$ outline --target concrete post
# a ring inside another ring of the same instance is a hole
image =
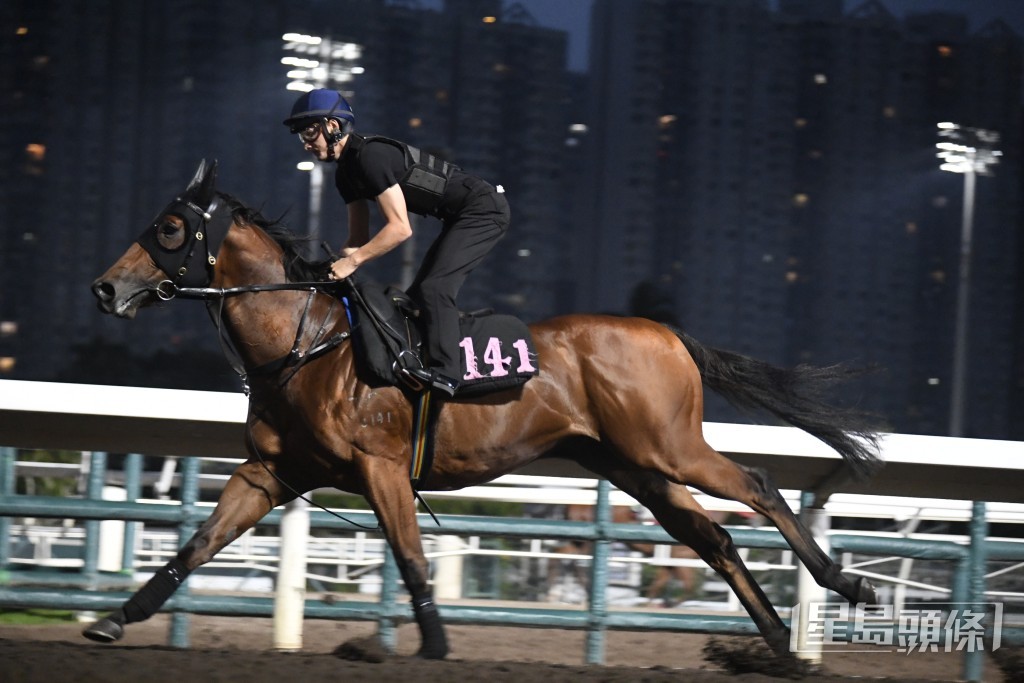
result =
[[[307,548],[310,526],[310,517],[307,501],[297,498],[286,505],[280,524],[280,535],[279,568],[276,587],[273,622],[274,648],[278,650],[300,650],[303,645],[303,621],[306,590]]]
[[[811,612],[811,605],[825,603],[827,599],[827,591],[817,583],[803,563],[799,563],[798,567],[797,603],[799,628],[793,630],[796,643],[796,656],[800,659],[816,664],[822,661],[821,642],[809,641],[807,629]],[[830,520],[824,508],[812,507],[814,503],[814,494],[804,491],[801,496],[801,516],[804,523],[810,530],[816,542],[826,554],[830,554],[831,546],[827,533],[830,526]]]
[[[443,535],[438,538],[439,555],[434,561],[434,590],[435,598],[439,600],[449,599],[457,600],[462,598],[463,567],[464,563],[463,544],[459,536]]]

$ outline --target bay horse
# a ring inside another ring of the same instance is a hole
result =
[[[101,311],[131,320],[141,308],[192,289],[204,294],[218,333],[227,340],[251,387],[245,437],[250,457],[230,475],[214,511],[182,549],[121,607],[83,630],[86,637],[107,643],[121,638],[126,625],[150,618],[192,572],[275,508],[314,488],[329,486],[366,497],[395,556],[422,637],[418,656],[439,660],[449,652],[447,637],[430,589],[409,472],[412,448],[410,399],[397,387],[370,387],[359,379],[352,345],[344,342],[349,323],[335,296],[307,284],[326,274],[327,262],[314,263],[299,256],[299,239],[215,187],[216,165],[203,162],[189,185],[91,287]],[[710,447],[702,435],[703,383],[740,406],[763,410],[814,435],[838,451],[851,470],[867,476],[880,465],[876,443],[857,413],[833,408],[817,399],[820,390],[844,374],[839,368],[783,368],[704,345],[679,330],[646,319],[596,315],[566,315],[531,325],[542,372],[522,386],[474,398],[445,400],[437,419],[435,461],[422,490],[449,490],[481,484],[542,457],[563,457],[608,480],[647,507],[668,533],[697,552],[731,586],[769,646],[781,657],[788,656],[789,630],[744,565],[728,533],[705,513],[686,486],[745,504],[773,522],[818,582],[853,603],[875,603],[875,590],[863,579],[852,580],[819,548],[762,469],[739,466]],[[343,340],[329,349],[328,339]]]

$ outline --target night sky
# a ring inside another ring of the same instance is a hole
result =
[[[993,19],[1001,18],[1019,34],[1024,37],[1024,0],[880,0],[883,5],[899,17],[908,13],[943,11],[964,14],[970,17],[970,30],[977,30]],[[594,0],[515,0],[529,11],[537,20],[540,25],[567,31],[570,35],[569,50],[569,68],[574,71],[586,71],[590,7]],[[868,0],[844,0],[847,12],[861,5]]]

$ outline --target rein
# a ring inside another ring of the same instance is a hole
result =
[[[279,384],[283,386],[307,363],[340,345],[352,335],[349,331],[340,332],[321,342],[322,336],[336,304],[336,298],[332,297],[331,307],[306,351],[300,351],[300,344],[315,294],[331,284],[320,282],[298,282],[275,284],[247,285],[228,288],[196,287],[181,287],[169,280],[163,280],[156,286],[155,293],[162,301],[169,301],[179,297],[186,299],[205,300],[225,356],[242,382],[245,395],[250,394],[249,375],[267,375],[288,368],[293,369]],[[240,356],[223,329],[223,307],[227,297],[244,294],[287,290],[296,291],[308,291],[309,295],[296,331],[296,336],[290,352],[279,359],[247,371]],[[215,314],[213,301],[217,304]]]
[[[181,287],[169,280],[163,280],[153,290],[162,301],[169,301],[175,298],[206,300],[217,299],[240,294],[274,291],[297,290],[324,291],[337,285],[339,283],[316,281],[269,284],[249,285],[226,288],[200,287]]]

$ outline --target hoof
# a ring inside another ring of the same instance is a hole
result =
[[[780,637],[774,636],[762,643],[753,638],[747,637],[724,638],[713,636],[706,643],[703,649],[704,659],[724,669],[733,675],[752,674],[762,674],[758,680],[765,676],[781,678],[799,679],[813,672],[811,668],[781,644]]]
[[[82,635],[89,639],[97,642],[106,643],[114,642],[122,638],[124,631],[123,625],[117,622],[111,615],[100,620],[83,630]]]
[[[873,585],[862,577],[855,580],[855,599],[851,601],[854,604],[863,603],[867,605],[878,605],[878,598],[876,590]]]
[[[339,646],[334,650],[333,654],[338,657],[349,660],[376,663],[384,662],[389,653],[377,637],[372,636],[365,638],[353,639]]]
[[[449,651],[447,642],[430,644],[424,643],[416,654],[418,658],[431,660],[440,660],[445,659]]]

